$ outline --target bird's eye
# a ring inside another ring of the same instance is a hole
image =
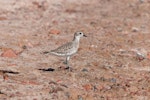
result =
[[[83,33],[78,33],[81,34]]]

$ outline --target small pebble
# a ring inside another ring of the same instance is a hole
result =
[[[140,3],[144,3],[145,0],[139,0]]]
[[[132,27],[132,32],[138,32],[140,30],[136,27]]]
[[[117,30],[118,32],[122,32],[123,31],[121,27],[118,27]]]
[[[84,68],[83,67],[82,72],[88,72],[88,70]]]
[[[80,95],[78,95],[78,100],[83,100],[82,96]]]
[[[115,83],[116,83],[116,79],[115,78],[111,78],[110,81],[110,82]]]

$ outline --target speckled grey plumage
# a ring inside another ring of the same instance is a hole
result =
[[[66,62],[68,68],[69,66],[69,62],[70,56],[71,56],[77,52],[79,47],[80,38],[84,36],[85,37],[87,36],[83,34],[85,33],[81,32],[76,32],[74,35],[74,37],[72,41],[62,45],[62,46],[59,47],[55,49],[50,51],[51,54],[58,56],[62,56],[66,57]]]

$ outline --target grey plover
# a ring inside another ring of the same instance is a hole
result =
[[[88,37],[82,32],[75,32],[74,37],[72,41],[62,45],[62,46],[59,47],[55,49],[50,51],[50,55],[51,54],[58,56],[66,57],[66,62],[65,60],[66,68],[69,68],[70,70],[69,61],[70,57],[75,54],[78,50],[79,46],[80,38],[84,36],[84,37]]]

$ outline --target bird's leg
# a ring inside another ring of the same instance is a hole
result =
[[[66,59],[66,64],[68,68],[69,66],[69,62],[70,56],[67,56]]]
[[[67,56],[66,59],[66,69],[69,69],[70,70],[69,62],[70,56]]]
[[[64,69],[69,69],[70,72],[72,70],[69,65],[69,62],[70,56],[67,56],[65,61],[64,64],[66,64],[66,68]]]
[[[63,63],[67,65],[69,62],[70,56],[67,56],[65,61]]]

